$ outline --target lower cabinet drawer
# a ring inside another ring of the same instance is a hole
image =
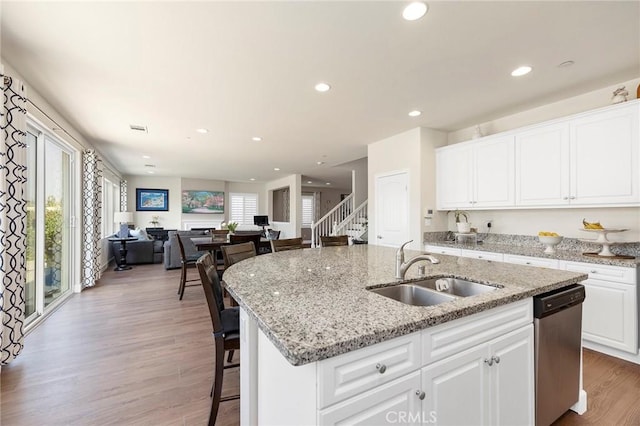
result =
[[[317,424],[322,425],[379,425],[388,424],[419,425],[421,421],[421,401],[419,397],[421,386],[421,374],[419,370],[406,376],[383,385],[375,389],[339,403],[329,408],[319,411]]]
[[[504,262],[509,263],[525,265],[555,269],[559,269],[559,261],[556,259],[540,258],[527,256],[504,254]]]
[[[461,256],[465,257],[478,259],[491,261],[502,262],[503,260],[503,254],[501,253],[490,252],[473,250],[469,250],[461,249]]]
[[[318,382],[320,386],[318,392],[318,407],[321,409],[395,379],[420,368],[420,332],[416,332],[349,353],[318,362]]]
[[[442,254],[456,256],[460,256],[461,249],[452,247],[445,247],[437,246],[425,245],[425,251],[435,254]]]
[[[621,283],[636,284],[637,279],[636,276],[637,272],[636,268],[621,267],[615,266],[566,261],[564,264],[566,270],[577,272],[585,273],[589,274],[589,278],[594,279],[613,281]]]
[[[429,328],[422,331],[422,366],[445,358],[487,341],[533,322],[533,306],[532,299],[528,298],[508,305],[502,306]]]

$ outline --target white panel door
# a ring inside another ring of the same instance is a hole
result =
[[[640,202],[640,192],[638,186],[640,182],[639,167],[639,138],[638,105],[634,104],[608,112],[593,114],[571,121],[571,149],[572,153],[571,176],[571,205],[634,203]]]
[[[581,283],[585,286],[586,297],[583,306],[583,339],[636,354],[638,350],[637,333],[637,318],[636,313],[637,305],[636,286],[594,279],[589,279]]]
[[[474,167],[472,208],[494,207],[508,207],[514,205],[514,136],[503,136],[487,139],[474,146]]]
[[[376,214],[375,221],[376,225],[375,244],[389,246],[398,246],[405,242],[409,239],[409,217],[408,172],[400,172],[376,177],[375,193],[376,207]]]
[[[496,340],[490,345],[490,353],[494,361],[490,368],[492,372],[491,394],[490,399],[492,407],[490,425],[534,425],[534,406],[535,396],[534,373],[534,348],[533,323],[529,325]]]
[[[436,164],[437,208],[443,210],[452,210],[458,208],[468,208],[472,206],[472,146],[465,143],[464,145],[441,148],[436,151]]]
[[[489,367],[484,361],[488,355],[487,345],[481,345],[428,366],[422,369],[423,390],[426,394],[423,405],[423,413],[435,413],[438,425],[475,425],[488,424],[489,420]]]
[[[544,126],[516,135],[515,150],[516,163],[515,170],[516,186],[515,190],[517,206],[528,206],[561,205],[569,203],[569,127],[567,123],[556,124]]]
[[[391,424],[414,425],[421,425],[421,402],[419,398],[420,390],[420,372],[416,371],[399,379],[377,387],[373,390],[359,395],[320,411],[318,421],[318,425],[364,425],[362,426]]]

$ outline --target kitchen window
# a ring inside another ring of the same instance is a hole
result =
[[[302,227],[311,227],[314,220],[314,195],[302,195]]]

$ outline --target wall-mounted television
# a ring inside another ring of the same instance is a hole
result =
[[[268,217],[267,215],[255,215],[254,218],[254,225],[261,226],[269,226],[269,222]]]
[[[182,190],[182,213],[211,214],[220,214],[224,213],[224,192],[218,191],[190,190]]]

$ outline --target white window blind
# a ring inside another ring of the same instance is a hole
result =
[[[102,193],[102,236],[105,237],[110,236],[116,232],[116,225],[114,219],[114,213],[116,210],[118,205],[119,195],[118,186],[107,178],[103,178]]]
[[[302,227],[310,227],[314,219],[314,199],[313,195],[302,195]]]
[[[254,193],[230,193],[230,199],[231,203],[230,220],[232,222],[236,222],[241,225],[253,225],[253,217],[258,214],[258,194]]]

